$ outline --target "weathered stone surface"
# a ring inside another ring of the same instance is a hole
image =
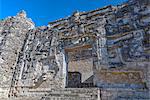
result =
[[[125,100],[146,100],[150,99],[149,95],[150,81],[149,45],[150,23],[150,5],[149,0],[131,0],[121,5],[115,6],[108,6],[95,10],[87,12],[76,12],[69,17],[52,22],[50,22],[48,26],[43,26],[32,29],[33,27],[33,23],[27,19],[24,10],[15,17],[9,18],[0,22],[0,69],[1,67],[0,77],[2,89],[0,87],[0,94],[4,94],[9,96],[9,98],[14,100],[21,99],[28,100],[29,98],[35,100],[51,100],[55,99],[66,100]],[[4,88],[6,84],[7,88]],[[7,94],[9,89],[9,95]]]
[[[18,15],[13,17],[9,17],[6,19],[1,21],[0,24],[0,89],[5,91],[5,93],[7,89],[8,91],[10,87],[11,86],[11,82],[13,74],[12,74],[17,62],[18,55],[21,49],[24,42],[24,40],[29,29],[34,28],[34,25],[30,19],[26,18],[26,14],[23,10],[22,12],[18,13]],[[5,96],[2,92],[2,95],[0,92],[0,96]],[[7,93],[5,94],[8,94],[8,92],[7,90]]]

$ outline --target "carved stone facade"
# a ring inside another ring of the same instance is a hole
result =
[[[27,100],[56,100],[54,99],[63,100],[149,100],[150,79],[149,56],[150,45],[149,41],[150,27],[150,4],[149,0],[130,0],[122,5],[114,6],[108,6],[95,10],[87,12],[76,12],[69,17],[52,22],[50,22],[48,26],[42,26],[34,29],[34,24],[28,19],[27,19],[24,10],[15,17],[12,17],[0,22],[0,38],[1,42],[0,49],[0,69],[1,67],[0,77],[2,77],[0,92],[1,98],[6,99],[8,98],[12,100],[18,100],[22,99]],[[11,78],[4,78],[5,74]],[[6,82],[10,85],[5,86]],[[14,30],[10,29],[15,26]]]
[[[26,18],[26,13],[23,11],[21,11],[21,12],[16,15],[18,16],[12,17],[8,17],[7,19],[0,21],[0,97],[4,96],[9,93],[9,89],[11,86],[11,82],[13,75],[13,70],[15,70],[15,67],[18,60],[18,55],[21,49],[24,42],[25,37],[26,39],[26,34],[30,28],[31,29],[34,28],[34,24],[33,23],[30,19]]]

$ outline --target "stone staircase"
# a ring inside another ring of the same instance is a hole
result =
[[[149,91],[147,90],[143,90],[121,89],[108,89],[90,88],[66,88],[64,89],[53,89],[41,90],[43,89],[35,90],[33,89],[27,92],[21,94],[17,97],[6,99],[7,100],[150,100],[149,93]],[[5,100],[4,98],[3,100]]]
[[[97,93],[98,89],[96,88],[75,88],[77,89],[73,88],[69,88],[69,89],[62,90],[58,90],[54,92],[54,91],[49,93],[49,94],[41,98],[41,100],[56,100],[53,98],[57,98],[57,100],[97,100],[98,96],[98,91]]]
[[[39,90],[35,90],[33,89],[27,92],[23,93],[22,92],[19,96],[18,94],[18,97],[14,97],[7,100],[97,100],[98,96],[97,94],[98,88],[65,88],[67,89],[62,89],[42,90],[43,89]]]

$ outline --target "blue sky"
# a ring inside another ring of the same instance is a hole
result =
[[[0,0],[0,19],[2,19],[8,16],[12,16],[17,15],[15,14],[21,10],[25,10],[27,13],[28,17],[32,19],[36,25],[36,26],[47,25],[48,23],[49,22],[62,18],[66,17],[70,15],[75,11],[87,11],[92,10],[108,5],[115,5],[120,4],[128,0]]]

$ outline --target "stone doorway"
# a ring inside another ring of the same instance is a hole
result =
[[[67,77],[67,87],[70,88],[80,88],[91,87],[95,86],[93,84],[93,65],[92,50],[92,46],[90,45],[83,45],[81,46],[77,46],[72,48],[68,48],[66,49],[67,59],[67,65],[68,69],[66,70],[68,70]]]

